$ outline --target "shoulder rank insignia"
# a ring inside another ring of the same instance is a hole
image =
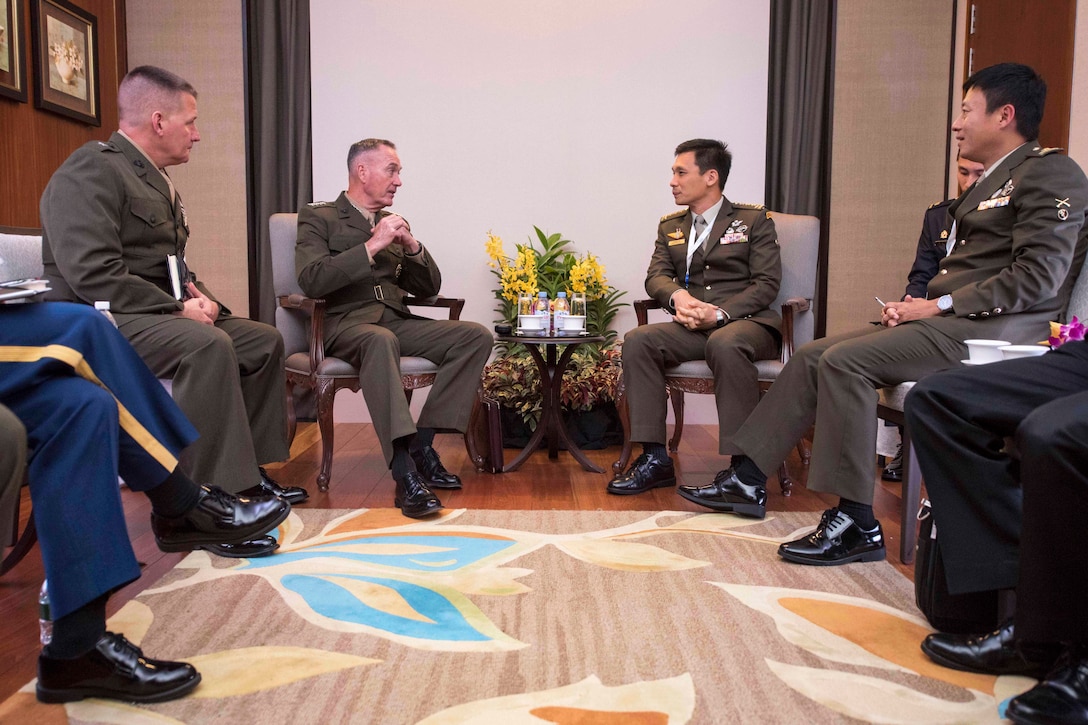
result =
[[[734,208],[748,209],[760,211],[765,210],[765,206],[761,204],[742,203],[734,202],[732,204]]]
[[[937,207],[943,203],[943,201],[938,201],[931,204],[928,208],[929,210],[933,209]]]
[[[308,207],[313,208],[330,207],[335,206],[335,203],[330,201],[322,201],[320,202],[312,202],[307,204]]]
[[[669,220],[675,218],[685,215],[687,212],[686,208],[685,210],[678,210],[671,213],[665,215],[660,218],[660,222],[664,222]]]
[[[939,238],[946,241],[949,235],[949,230],[943,230]]]
[[[1048,155],[1054,153],[1058,153],[1065,150],[1059,147],[1051,147],[1041,148],[1035,147],[1040,157]]]

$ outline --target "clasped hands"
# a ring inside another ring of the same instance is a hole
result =
[[[397,214],[390,214],[380,219],[378,223],[373,228],[372,236],[365,244],[372,259],[379,252],[392,244],[400,244],[408,254],[415,254],[419,252],[421,245],[412,235],[406,221]]]
[[[915,298],[908,295],[902,301],[886,303],[882,310],[881,324],[886,327],[893,327],[900,323],[937,316],[942,313],[935,300]]]
[[[218,304],[199,290],[193,282],[187,282],[186,288],[191,296],[183,302],[183,309],[173,314],[202,323],[212,325],[218,319],[220,308]]]
[[[691,330],[708,329],[717,326],[717,306],[698,300],[685,290],[681,289],[674,293],[671,301],[675,311],[673,320]]]

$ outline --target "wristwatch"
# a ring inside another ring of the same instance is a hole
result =
[[[728,313],[723,310],[719,308],[716,313],[716,327],[719,328],[724,327],[729,319]]]
[[[953,301],[950,294],[945,294],[937,299],[937,306],[941,312],[951,310],[953,306]]]

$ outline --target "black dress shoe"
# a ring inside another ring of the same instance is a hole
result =
[[[439,512],[443,507],[439,499],[427,486],[419,472],[411,471],[406,474],[402,480],[396,479],[395,500],[395,506],[401,508],[403,515],[413,518],[422,518]]]
[[[256,486],[241,491],[238,495],[251,497],[266,496],[270,495],[277,496],[287,501],[293,506],[307,501],[309,497],[308,493],[304,488],[295,486],[287,487],[280,486],[275,480],[271,478],[263,467],[258,467],[261,480]]]
[[[257,558],[270,555],[278,549],[279,545],[278,541],[272,536],[265,536],[240,543],[225,543],[198,545],[196,549],[204,550],[219,556],[229,558]]]
[[[902,482],[903,456],[902,445],[900,444],[894,457],[882,470],[881,479],[890,482]]]
[[[1013,620],[1010,619],[993,632],[983,635],[958,635],[942,633],[931,634],[922,641],[921,648],[929,658],[939,665],[957,670],[995,675],[1023,675],[1041,679],[1050,671],[1060,653],[1057,647],[1023,647],[1016,641]]]
[[[607,486],[607,492],[611,494],[622,495],[640,494],[657,487],[670,487],[675,485],[675,474],[673,461],[670,457],[660,458],[654,457],[644,452],[636,458],[625,473],[616,475]]]
[[[747,484],[740,479],[732,467],[718,473],[711,484],[704,486],[693,486],[683,485],[678,488],[678,493],[688,500],[720,512],[730,512],[750,517],[764,518],[766,508],[766,489],[764,485]]]
[[[1082,652],[1079,657],[1073,656],[1066,658],[1035,687],[1011,700],[1006,711],[1006,717],[1019,725],[1088,725],[1088,659]]]
[[[447,471],[443,465],[437,452],[432,446],[426,446],[418,451],[411,452],[411,456],[419,472],[429,487],[441,489],[462,489],[462,481],[458,476]]]
[[[189,551],[200,546],[222,544],[239,544],[264,535],[280,524],[290,513],[291,505],[286,501],[275,496],[249,497],[231,495],[216,486],[203,485],[196,507],[179,517],[164,517],[152,512],[151,527],[160,550],[168,552]]]
[[[181,697],[192,691],[201,682],[201,676],[191,664],[156,660],[145,657],[140,649],[118,634],[106,632],[91,651],[75,659],[55,659],[40,654],[38,662],[37,699],[45,703],[64,703],[93,697],[145,703],[161,702]]]
[[[883,534],[879,522],[870,530],[865,530],[856,524],[851,517],[835,508],[824,512],[816,531],[801,539],[780,545],[778,552],[781,557],[792,562],[810,565],[839,565],[857,561],[866,562],[885,560],[885,546]]]

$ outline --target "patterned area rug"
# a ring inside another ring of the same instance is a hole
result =
[[[776,514],[761,522],[718,513],[453,510],[430,522],[411,522],[394,510],[300,510],[294,512],[280,529],[281,549],[273,558],[235,561],[194,553],[110,620],[110,627],[142,645],[149,655],[190,661],[204,674],[201,686],[184,700],[146,707],[93,699],[60,707],[36,704],[31,683],[0,706],[0,722],[157,723],[328,723],[515,724],[832,723],[859,721],[890,723],[997,722],[1003,702],[1032,685],[1031,679],[965,674],[931,665],[917,646],[929,629],[913,605],[912,584],[887,563],[824,568],[791,565],[778,560],[776,546],[812,527],[814,514]]]

